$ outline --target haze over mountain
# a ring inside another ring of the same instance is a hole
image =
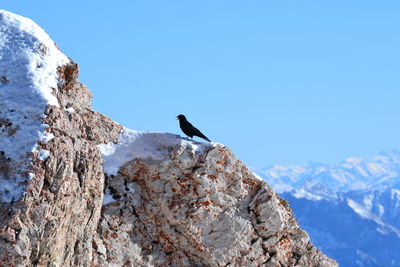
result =
[[[366,158],[348,158],[336,166],[331,166],[319,163],[311,162],[298,166],[285,167],[277,165],[261,169],[253,170],[264,179],[290,203],[300,224],[310,235],[315,244],[324,252],[344,266],[399,266],[400,262],[400,209],[400,151],[393,151]]]

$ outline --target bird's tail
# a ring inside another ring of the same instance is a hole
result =
[[[198,137],[200,137],[210,142],[212,141],[203,134],[200,134],[202,135]]]

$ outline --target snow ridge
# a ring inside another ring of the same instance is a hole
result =
[[[39,159],[43,160],[50,154],[45,151],[38,151],[37,141],[48,142],[53,137],[45,132],[47,126],[41,122],[47,105],[59,106],[57,98],[53,94],[53,89],[57,87],[58,77],[57,68],[70,62],[65,55],[61,53],[49,36],[35,23],[29,19],[0,9],[0,151],[3,156],[13,162],[17,162],[21,169],[27,168],[27,153],[33,152],[39,154]],[[27,179],[20,177],[0,177],[0,201],[12,201],[20,198],[22,194],[20,183]]]
[[[116,175],[122,165],[137,158],[144,159],[149,159],[157,161],[161,161],[165,159],[170,152],[167,148],[179,145],[190,146],[193,152],[198,151],[201,155],[207,147],[216,145],[216,143],[201,143],[193,142],[188,139],[184,139],[178,135],[158,132],[144,132],[132,130],[124,127],[120,134],[116,144],[111,143],[98,145],[104,160],[104,172],[108,175]]]

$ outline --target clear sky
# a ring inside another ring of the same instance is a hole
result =
[[[26,1],[4,0],[0,8],[31,18],[44,28],[56,42],[62,51],[81,66],[80,80],[92,90],[94,97],[94,108],[130,128],[137,130],[181,133],[175,117],[182,112],[190,121],[212,140],[228,145],[240,159],[250,166],[264,167],[273,164],[300,164],[308,160],[335,163],[349,156],[370,156],[384,150],[400,149],[400,1],[341,0],[333,1],[222,1],[150,1],[47,1]]]

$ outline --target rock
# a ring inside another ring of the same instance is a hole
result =
[[[43,115],[40,119],[34,114],[29,113],[32,108],[27,105],[15,106],[16,111],[3,114],[19,131],[16,135],[24,131],[42,131],[52,136],[52,140],[33,142],[31,149],[35,147],[37,152],[26,152],[24,161],[6,157],[13,154],[13,150],[5,145],[10,137],[1,135],[0,146],[4,154],[0,159],[0,182],[17,182],[25,186],[14,186],[15,190],[24,190],[19,199],[8,201],[5,197],[0,204],[0,261],[2,266],[34,266],[39,265],[64,266],[68,265],[85,266],[90,264],[93,249],[92,245],[101,213],[103,196],[104,178],[101,155],[96,144],[114,141],[121,130],[120,126],[105,116],[91,110],[91,93],[87,88],[76,80],[78,76],[78,65],[68,59],[62,66],[48,64],[50,69],[45,71],[57,73],[56,80],[40,84],[30,80],[32,76],[40,76],[44,67],[32,70],[22,68],[17,75],[26,79],[25,83],[32,83],[29,87],[11,87],[14,80],[12,74],[9,82],[1,90],[27,90],[34,87],[43,94],[50,92],[56,100],[50,104],[39,106]],[[10,67],[21,64],[34,65],[47,61],[52,62],[58,49],[50,41],[46,41],[46,34],[31,21],[8,12],[1,11],[0,16],[1,37],[12,41],[14,35],[22,36],[21,43],[17,42],[2,43],[1,52],[3,57],[0,66],[0,72],[7,72],[7,63]],[[20,120],[16,113],[25,115],[26,119],[38,124],[37,128],[33,129],[25,127],[24,120]],[[32,105],[44,100],[35,96],[41,94],[24,92]],[[2,98],[1,102],[6,106],[16,105],[14,99]],[[34,48],[42,43],[46,43],[46,54]],[[13,61],[3,61],[11,53],[17,50],[18,54],[12,57]],[[48,152],[48,159],[40,158],[42,150]],[[65,110],[73,106],[73,112]],[[13,139],[15,146],[20,144]],[[53,89],[48,85],[57,85]]]
[[[194,151],[190,145],[175,145],[164,149],[171,152],[162,160],[143,159],[137,158],[124,165],[116,176],[107,177],[107,186],[116,200],[104,206],[100,222],[99,233],[112,257],[108,261],[101,255],[95,260],[100,263],[109,263],[122,266],[128,261],[145,266],[175,265],[182,266],[336,266],[335,262],[324,255],[311,244],[307,234],[299,228],[287,203],[272,191],[266,183],[258,179],[232,153],[229,149],[221,145],[210,146],[203,151]]]
[[[276,195],[266,183],[260,180],[223,145],[193,143],[172,134],[135,132],[124,128],[107,117],[91,110],[91,91],[77,80],[79,72],[78,65],[61,54],[45,33],[32,21],[5,11],[0,11],[0,39],[16,35],[27,36],[23,43],[0,42],[0,52],[7,56],[10,51],[16,51],[26,64],[35,68],[28,73],[22,70],[18,75],[32,85],[27,87],[12,87],[15,77],[7,71],[8,66],[16,66],[22,62],[5,61],[0,57],[0,66],[1,90],[19,91],[31,97],[25,101],[35,106],[35,115],[29,114],[30,105],[20,105],[12,99],[0,99],[0,104],[7,106],[7,112],[0,114],[1,127],[6,130],[0,137],[0,184],[13,190],[0,190],[0,261],[2,266],[259,266],[336,266],[335,262],[324,255],[311,244],[307,234],[299,228],[286,201]],[[31,138],[16,152],[16,138],[22,134]],[[33,77],[53,73],[38,84],[29,80]],[[30,121],[27,125],[21,116]],[[39,136],[27,135],[39,132]]]

